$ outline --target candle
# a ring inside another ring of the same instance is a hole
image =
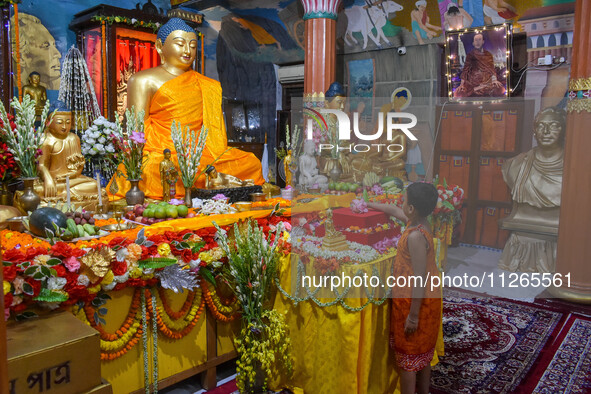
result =
[[[99,207],[102,207],[102,193],[100,179],[100,175],[97,171],[96,178],[96,180],[98,192],[98,199]]]
[[[67,200],[67,204],[68,210],[71,206],[71,203],[70,188],[69,176],[66,176],[66,186]]]

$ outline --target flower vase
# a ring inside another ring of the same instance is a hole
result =
[[[35,177],[31,177],[29,178],[22,178],[24,185],[24,189],[22,194],[19,198],[20,204],[25,212],[32,212],[36,210],[41,201],[41,197],[35,192],[34,187],[34,183],[39,178]]]
[[[191,188],[185,188],[184,203],[184,205],[190,208],[192,207]]]
[[[339,181],[341,174],[340,164],[338,158],[331,158],[331,170],[330,170],[328,175],[331,181],[335,182],[335,183]]]
[[[126,201],[128,205],[144,204],[145,195],[143,191],[141,191],[138,184],[139,184],[140,179],[128,179],[131,185],[130,189],[125,195]]]
[[[4,182],[0,182],[0,205],[4,205],[8,206],[12,205],[12,193],[8,190],[7,186]]]

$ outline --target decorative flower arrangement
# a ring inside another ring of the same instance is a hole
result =
[[[150,28],[156,33],[161,25],[159,22],[146,21],[138,20],[135,18],[129,18],[121,16],[108,16],[96,15],[91,18],[92,21],[97,21],[101,22],[104,21],[110,25],[114,23],[124,23],[136,27],[141,27]]]
[[[4,183],[9,181],[14,178],[18,177],[19,173],[19,168],[16,161],[13,156],[8,147],[4,142],[0,142],[0,182]]]
[[[146,142],[144,132],[144,112],[143,110],[136,114],[134,106],[131,110],[127,109],[125,113],[126,119],[126,129],[124,132],[117,116],[112,140],[115,150],[114,156],[118,163],[122,163],[125,169],[127,178],[131,180],[140,179],[145,165],[147,161],[147,155],[144,154],[143,149]]]
[[[36,119],[35,110],[35,102],[29,95],[25,95],[21,104],[16,96],[11,102],[11,106],[15,109],[15,121],[16,127],[13,132],[9,118],[3,105],[0,105],[0,120],[2,120],[2,138],[12,154],[20,169],[22,176],[28,178],[34,178],[38,176],[37,163],[38,165],[38,158],[41,154],[41,147],[45,139],[45,127],[49,111],[49,101],[47,101],[41,116],[41,126],[35,129],[34,124]]]
[[[388,253],[393,250],[397,248],[398,242],[400,240],[401,234],[399,233],[393,237],[389,238],[386,238],[380,241],[373,245],[373,248],[379,252],[377,253],[384,254]]]
[[[355,213],[359,214],[368,212],[368,207],[366,202],[362,199],[355,199],[351,201],[350,208],[353,213]]]
[[[113,142],[113,135],[117,133],[117,124],[110,122],[105,118],[102,115],[93,122],[92,126],[82,132],[81,138],[82,144],[81,149],[84,156],[97,156],[104,157],[106,154],[108,158],[111,158],[115,152],[115,146]]]
[[[442,185],[437,182],[436,187],[439,195],[437,204],[433,214],[447,214],[452,213],[461,209],[463,203],[464,195],[464,190],[457,185],[449,184],[449,186],[444,178]]]
[[[227,200],[223,199],[213,200],[215,199],[209,199],[211,200],[206,200],[202,203],[200,213],[204,215],[217,215],[222,214],[233,213],[237,211],[229,204]]]
[[[192,187],[198,175],[197,173],[202,153],[205,146],[208,130],[202,127],[198,134],[195,130],[190,130],[188,126],[183,130],[180,122],[173,121],[171,127],[171,136],[177,153],[177,157],[183,185],[187,189]]]
[[[352,264],[365,263],[376,259],[380,256],[371,246],[359,244],[359,243],[347,241],[350,247],[349,250],[341,251],[334,251],[322,249],[322,238],[311,236],[299,237],[292,242],[292,248],[302,255],[306,255],[314,257],[316,259],[329,259],[333,258],[342,264],[344,262]]]
[[[259,392],[255,389],[265,389],[275,360],[280,360],[284,367],[291,373],[291,361],[289,351],[290,343],[284,318],[281,314],[269,309],[271,287],[275,278],[279,256],[278,244],[284,229],[280,222],[267,238],[262,227],[250,220],[241,227],[235,224],[233,230],[233,238],[215,224],[218,229],[218,243],[228,258],[228,265],[224,273],[225,278],[240,303],[243,322],[243,327],[240,335],[235,341],[240,357],[237,363],[237,386],[241,392]],[[286,232],[282,237],[289,237]]]

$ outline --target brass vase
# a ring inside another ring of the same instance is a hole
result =
[[[5,183],[1,182],[0,183],[0,205],[11,206],[13,201],[12,194],[8,189]]]
[[[191,188],[185,188],[184,203],[184,205],[190,208],[192,207]]]
[[[138,186],[140,179],[128,179],[131,185],[130,189],[125,195],[127,205],[144,204],[145,194]]]
[[[38,177],[32,177],[30,178],[22,178],[24,185],[24,189],[22,194],[19,199],[21,207],[27,212],[32,212],[36,210],[41,201],[41,197],[35,192],[34,188],[34,184],[37,178]]]

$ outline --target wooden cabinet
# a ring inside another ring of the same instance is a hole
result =
[[[438,107],[437,116],[440,124],[436,142],[434,172],[449,183],[457,184],[463,188],[466,194],[464,206],[462,210],[461,242],[499,248],[504,247],[509,231],[499,230],[498,220],[508,216],[512,207],[510,191],[503,179],[501,168],[505,160],[531,148],[533,120],[533,103],[521,100],[517,102],[485,103],[481,104],[451,103]]]

